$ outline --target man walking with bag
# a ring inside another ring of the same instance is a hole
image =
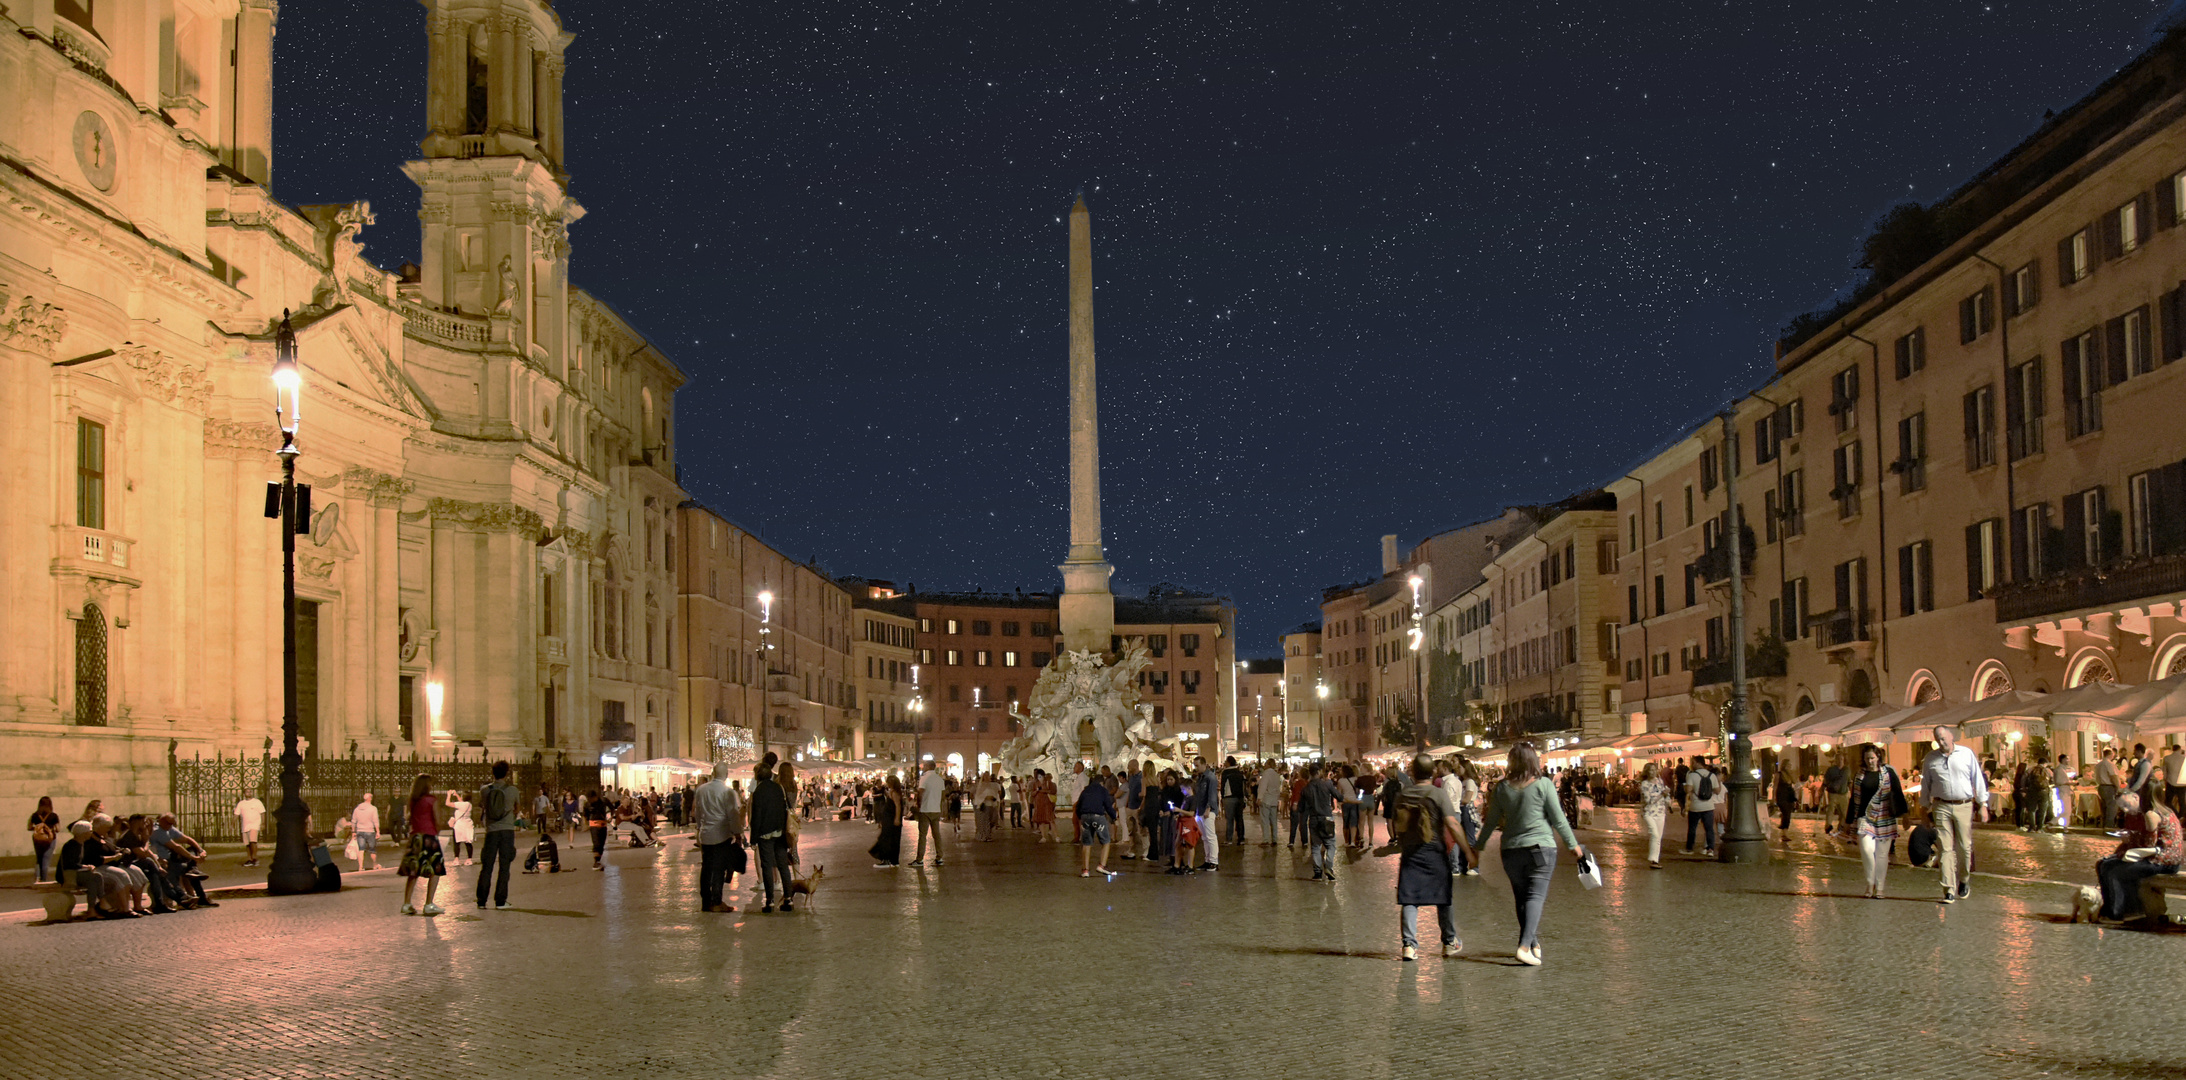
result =
[[[1465,838],[1450,789],[1433,785],[1434,763],[1429,755],[1417,754],[1409,765],[1409,782],[1397,795],[1391,828],[1391,845],[1400,855],[1395,898],[1400,907],[1401,957],[1405,962],[1417,960],[1417,912],[1422,905],[1435,907],[1443,957],[1455,957],[1462,949],[1451,908],[1453,888],[1451,854],[1461,848],[1469,863],[1476,856]]]
[[[1986,816],[1987,794],[1986,778],[1973,751],[1956,743],[1956,730],[1942,725],[1933,729],[1936,745],[1922,765],[1922,799],[1931,816],[1940,847],[1943,892],[1942,903],[1951,904],[1968,895],[1972,860],[1972,825]]]
[[[1706,838],[1705,857],[1714,858],[1716,843],[1716,800],[1720,794],[1715,776],[1704,759],[1696,759],[1694,766],[1686,773],[1683,786],[1688,820],[1688,834],[1682,853],[1689,856],[1694,853],[1693,844],[1696,828],[1703,829]]]
[[[923,762],[924,770],[918,781],[918,806],[916,814],[917,850],[909,865],[916,867],[924,864],[929,835],[934,843],[934,866],[943,866],[938,827],[948,786],[947,780],[936,767],[935,762],[929,759]]]
[[[520,793],[508,780],[510,765],[504,760],[495,762],[492,768],[493,780],[479,792],[477,804],[486,824],[480,856],[476,901],[480,909],[487,906],[490,882],[494,883],[493,906],[497,909],[508,909],[508,885],[515,858],[515,835]],[[494,882],[497,862],[498,880]]]
[[[736,909],[725,902],[723,890],[730,866],[730,853],[736,834],[736,798],[726,781],[728,765],[717,762],[713,767],[712,778],[696,790],[696,839],[701,851],[700,910],[714,913],[732,913]]]

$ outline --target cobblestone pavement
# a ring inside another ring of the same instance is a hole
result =
[[[1303,856],[1286,849],[1226,849],[1222,873],[1171,879],[1132,863],[1113,881],[1077,879],[1073,850],[1019,839],[950,845],[945,868],[872,870],[869,824],[808,825],[803,862],[828,867],[816,899],[788,915],[694,913],[697,860],[684,840],[660,852],[614,851],[608,871],[513,878],[511,911],[478,911],[468,903],[471,869],[453,879],[451,914],[432,919],[399,916],[400,882],[385,875],[352,876],[340,895],[282,898],[231,894],[221,909],[126,921],[40,926],[21,916],[0,920],[0,987],[40,1008],[0,1021],[0,1076],[179,1075],[194,1077],[836,1077],[868,1072],[919,1077],[1287,1076],[1332,1069],[1351,1077],[1510,1076],[1741,1078],[1820,1068],[1844,1075],[2177,1077],[2186,1034],[2128,995],[2186,964],[2186,934],[2066,926],[2066,889],[1983,876],[1968,902],[1941,907],[1932,871],[1895,870],[1889,900],[1857,899],[1858,864],[1795,849],[1767,867],[1680,861],[1649,872],[1630,833],[1588,833],[1608,882],[1590,893],[1560,866],[1543,929],[1545,968],[1516,966],[1510,894],[1498,865],[1455,884],[1464,955],[1398,963],[1391,860],[1354,860],[1333,887],[1307,882]],[[74,1007],[94,1003],[102,1012],[74,1024]]]

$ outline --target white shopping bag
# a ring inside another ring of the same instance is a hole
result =
[[[1603,883],[1597,860],[1582,848],[1578,851],[1578,876],[1582,886],[1588,889],[1599,889]]]

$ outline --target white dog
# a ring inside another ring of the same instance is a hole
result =
[[[2102,902],[2099,890],[2092,886],[2084,886],[2074,889],[2071,922],[2076,924],[2081,922],[2094,923],[2098,921]]]

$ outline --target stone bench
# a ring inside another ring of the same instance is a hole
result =
[[[47,922],[66,922],[73,919],[77,898],[85,895],[85,889],[75,879],[75,871],[60,871],[60,880],[35,885],[47,914]]]
[[[2143,909],[2151,917],[2164,918],[2169,916],[2165,891],[2177,891],[2186,897],[2186,873],[2174,872],[2154,875],[2142,880],[2138,886]]]

